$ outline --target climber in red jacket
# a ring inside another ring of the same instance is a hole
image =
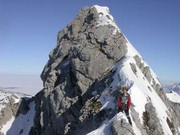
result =
[[[126,115],[130,125],[132,125],[132,123],[129,115],[129,111],[131,103],[131,99],[129,93],[127,93],[127,87],[123,87],[122,92],[123,90],[123,93],[119,95],[117,104],[118,108],[118,112],[123,112],[124,111]]]

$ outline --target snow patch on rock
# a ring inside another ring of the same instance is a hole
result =
[[[177,103],[180,103],[180,97],[177,93],[172,91],[171,93],[166,93],[166,95],[170,101]]]
[[[118,32],[120,33],[120,30],[116,24],[114,19],[112,15],[110,15],[110,12],[108,7],[104,7],[96,5],[92,6],[95,7],[97,11],[99,14],[99,18],[97,28],[98,26],[109,25],[113,25],[111,26],[115,27],[115,29],[113,33],[113,34],[117,34],[115,33]]]

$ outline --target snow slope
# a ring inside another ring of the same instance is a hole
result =
[[[99,16],[98,25],[95,27],[106,25],[111,25],[116,28],[113,33],[114,34],[116,34],[116,32],[120,32],[120,30],[116,24],[114,19],[112,15],[110,15],[109,8],[108,7],[104,7],[96,5],[94,5],[94,6],[99,14]]]
[[[145,112],[145,104],[151,101],[153,105],[156,109],[157,116],[163,129],[164,135],[172,135],[172,133],[166,121],[168,117],[168,109],[151,85],[152,83],[152,79],[150,83],[148,81],[142,72],[136,64],[136,62],[134,58],[132,58],[136,55],[138,55],[141,59],[141,60],[144,64],[144,65],[149,67],[147,63],[142,59],[142,57],[126,38],[127,42],[126,44],[128,48],[128,52],[125,57],[114,66],[113,69],[116,73],[113,77],[114,80],[111,85],[115,90],[118,85],[123,86],[128,86],[129,90],[129,92],[131,95],[132,102],[135,106],[134,108],[139,114],[139,119],[141,120],[141,124],[143,124],[143,118],[142,120],[143,112]],[[117,116],[116,116],[112,119],[111,120],[104,123],[97,129],[89,133],[88,135],[109,135],[110,133],[109,125],[112,121],[117,120],[121,117],[119,113]],[[101,109],[107,108],[111,108],[113,109],[116,105],[114,102],[114,97],[110,94],[109,96],[105,96],[109,88],[107,88],[101,94],[101,98],[100,96],[99,100],[102,104],[103,105]],[[107,15],[108,8],[105,7],[103,8],[96,6],[97,10],[106,15]],[[155,82],[161,86],[161,85],[156,75],[152,70],[150,67],[150,69],[151,73]],[[102,21],[100,17],[100,22],[104,25],[109,25],[109,24],[110,22],[113,27],[114,26],[113,21],[109,21],[107,24],[108,21]],[[133,128],[136,135],[140,135],[141,134],[134,123],[132,127]],[[131,66],[132,63],[136,65],[137,70],[136,74],[132,71]],[[117,28],[115,25],[115,29]]]
[[[178,103],[180,103],[180,95],[179,95],[175,92],[172,91],[171,93],[166,93],[166,95],[170,101]]]
[[[28,114],[23,115],[21,114],[17,117],[16,118],[14,117],[13,116],[9,122],[7,122],[7,124],[2,127],[1,132],[2,132],[6,135],[19,135],[21,132],[21,135],[28,135],[30,130],[33,125],[33,122],[35,114],[35,103],[33,102],[31,102],[29,106],[30,108],[30,110],[26,113]]]

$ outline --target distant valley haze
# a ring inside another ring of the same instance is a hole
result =
[[[43,86],[42,83],[42,79],[41,81],[40,76],[36,75],[0,75],[0,90],[3,90],[15,92],[19,92],[31,95],[34,95],[41,90],[42,90]]]

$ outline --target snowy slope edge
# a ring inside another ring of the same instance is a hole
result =
[[[147,113],[146,107],[145,107],[148,102],[151,102],[153,107],[155,108],[155,112],[162,128],[162,134],[168,135],[175,134],[173,133],[179,134],[180,132],[180,126],[177,125],[176,129],[175,130],[175,126],[170,126],[171,123],[172,125],[171,106],[167,106],[171,103],[169,101],[163,102],[163,101],[167,100],[167,96],[166,98],[162,91],[162,86],[159,81],[157,77],[153,71],[148,65],[142,58],[142,57],[135,49],[126,38],[127,42],[128,50],[128,52],[125,58],[119,62],[114,66],[114,70],[116,70],[116,74],[113,76],[114,80],[111,85],[114,89],[118,85],[119,81],[121,86],[125,86],[123,85],[129,86],[129,92],[131,93],[132,101],[135,111],[138,112],[140,121],[143,126],[144,122],[144,115],[146,111]],[[113,108],[117,105],[113,104],[112,104],[114,99],[111,95],[104,100],[104,96],[107,90],[107,88],[101,95],[100,99],[99,100],[103,104],[103,108],[102,109],[106,107],[109,108]],[[111,131],[107,131],[107,128],[101,126],[100,128],[88,134],[90,135],[97,134],[95,133],[102,134],[107,134]],[[133,124],[133,128],[136,134],[139,135],[139,130],[137,130],[138,124],[137,126]],[[102,11],[102,8],[100,8],[96,6],[97,10]],[[107,10],[108,12],[108,10],[107,6],[103,8]],[[153,133],[150,130],[151,134]],[[105,24],[104,22],[103,25]],[[155,131],[154,134],[156,133]]]

